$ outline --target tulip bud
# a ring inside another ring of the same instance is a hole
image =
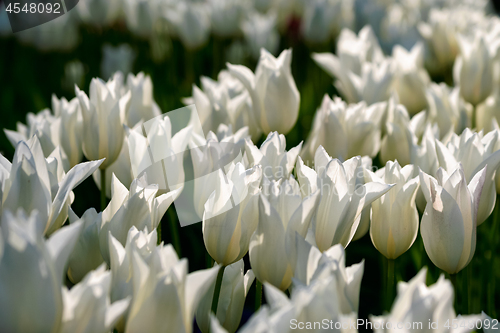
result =
[[[93,79],[90,86],[90,98],[81,90],[75,87],[75,92],[80,102],[83,121],[83,151],[88,160],[107,159],[101,164],[100,169],[105,169],[109,166],[117,159],[123,144],[124,130],[122,124],[130,103],[130,91],[121,98],[115,90],[118,83],[116,77],[106,83],[99,79]]]
[[[396,184],[389,191],[371,204],[372,214],[371,213],[370,236],[375,247],[380,252],[388,259],[395,259],[408,250],[414,242],[418,233],[419,216],[416,206],[415,200],[419,183],[418,177],[412,178],[414,171],[413,165],[408,165],[402,168],[397,161],[393,162],[389,161],[384,168],[380,169],[375,173],[367,171],[365,175],[368,181],[378,181],[383,183]]]
[[[467,186],[462,164],[452,174],[448,174],[444,169],[438,168],[436,179],[420,170],[420,184],[427,203],[421,223],[421,233],[425,249],[430,259],[436,266],[450,274],[457,273],[469,264],[474,254],[476,246],[476,234],[478,206],[486,175],[486,167],[476,174]]]
[[[279,133],[286,134],[293,128],[298,118],[300,100],[300,96],[291,72],[291,63],[292,53],[291,49],[284,50],[277,59],[263,48],[262,50],[255,74],[244,66],[228,64],[229,72],[240,80],[245,86],[249,92],[254,110],[254,114],[257,121],[265,134],[269,134],[272,131],[278,131]]]

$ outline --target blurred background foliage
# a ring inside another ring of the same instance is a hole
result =
[[[184,106],[180,99],[191,96],[192,84],[200,85],[200,75],[216,79],[219,71],[226,68],[226,61],[230,60],[230,44],[235,40],[213,37],[201,48],[192,52],[185,49],[180,41],[173,39],[166,46],[169,50],[164,59],[155,59],[149,41],[132,36],[121,22],[105,29],[81,26],[79,31],[80,41],[77,47],[70,52],[58,51],[44,52],[25,44],[13,37],[0,37],[0,110],[1,128],[15,129],[17,122],[26,122],[26,114],[51,107],[51,94],[69,99],[74,98],[74,87],[69,87],[65,81],[65,65],[76,60],[83,64],[84,74],[80,88],[87,92],[92,78],[101,77],[101,65],[104,43],[116,46],[125,43],[131,46],[135,54],[132,73],[143,72],[151,77],[154,89],[154,97],[163,113]],[[279,51],[293,47],[292,72],[301,97],[299,119],[292,131],[287,136],[287,149],[294,147],[307,137],[310,130],[314,114],[324,95],[338,95],[330,76],[316,65],[310,56],[312,52],[335,52],[335,41],[320,45],[307,45],[300,39],[298,30],[292,19],[285,34],[281,36]],[[350,244],[346,251],[347,257],[346,266],[365,260],[365,272],[361,288],[359,318],[368,318],[369,314],[379,315],[388,309],[393,300],[386,300],[383,287],[384,257],[376,250],[367,234],[361,239]],[[488,247],[489,242],[478,241],[474,258],[469,266],[471,289],[471,313],[479,313],[485,309],[488,301],[496,301],[497,316],[500,311],[498,307],[500,298],[499,287],[495,295],[489,295],[484,289],[489,279],[499,280],[500,276],[500,262],[488,265],[493,250]],[[162,239],[167,243],[173,242],[171,230],[172,223],[176,224],[180,234],[181,256],[188,258],[190,271],[206,268],[207,260],[200,223],[181,228],[176,221],[175,207],[171,206],[162,221],[161,228]],[[432,264],[425,252],[420,234],[411,249],[396,260],[396,277],[398,281],[409,281],[424,265],[429,268],[428,283],[434,283],[442,272]],[[80,217],[87,208],[94,207],[99,211],[99,192],[91,176],[74,191],[76,198],[72,208]],[[9,161],[13,158],[14,149],[1,130],[0,135],[0,151]],[[495,216],[500,214],[498,206],[488,221],[478,228],[478,240],[490,239],[489,226]],[[254,307],[254,288],[252,288],[246,303],[241,325],[250,317]],[[240,63],[254,70],[257,62],[247,57]],[[374,167],[381,167],[377,156],[374,160]],[[248,254],[245,258],[246,267],[249,268]],[[264,136],[258,144],[263,142]]]

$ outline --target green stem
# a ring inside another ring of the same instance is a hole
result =
[[[493,218],[493,222],[491,227],[490,240],[490,255],[488,267],[490,268],[491,274],[489,274],[487,286],[487,305],[488,313],[492,318],[496,318],[495,295],[495,279],[493,276],[494,272],[494,268],[496,248],[496,236],[498,224],[498,220],[500,219],[500,195],[498,195]]]
[[[262,284],[257,278],[256,280],[256,290],[255,307],[255,311],[258,311],[262,303]]]
[[[470,313],[469,304],[469,285],[467,277],[467,267],[462,270],[461,276],[462,292],[461,298],[462,302],[461,307],[462,314],[468,314]]]
[[[100,174],[101,188],[100,195],[101,207],[101,211],[105,211],[104,210],[106,207],[106,169],[100,169]]]
[[[459,312],[458,305],[458,291],[456,278],[456,274],[449,274],[449,278],[454,288],[454,296],[455,294],[454,301],[454,307],[457,313]]]
[[[394,297],[394,259],[387,259],[387,292],[388,306],[388,310],[390,310]]]
[[[168,214],[170,229],[172,240],[173,245],[179,257],[181,257],[181,250],[179,233],[177,221],[175,212],[172,206],[169,210],[168,208]]]
[[[222,265],[221,264],[216,280],[216,282],[213,297],[211,309],[215,316],[217,313],[217,309],[219,300],[220,292],[222,284],[223,274],[226,266]]]

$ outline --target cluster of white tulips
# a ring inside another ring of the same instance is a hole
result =
[[[192,332],[194,324],[204,333],[241,332],[356,331],[360,328],[360,292],[365,262],[346,267],[346,252],[368,233],[375,248],[387,259],[386,289],[391,311],[370,315],[366,322],[377,332],[393,331],[386,323],[423,323],[420,330],[440,332],[500,329],[491,307],[479,314],[468,313],[466,303],[459,310],[454,300],[468,289],[457,291],[456,275],[473,261],[477,243],[495,241],[497,217],[491,219],[500,189],[500,66],[500,19],[486,15],[486,3],[443,1],[434,9],[433,2],[377,1],[248,1],[230,0],[196,1],[82,0],[75,11],[85,23],[103,26],[124,18],[128,28],[139,36],[152,37],[162,19],[188,49],[205,44],[210,32],[222,37],[244,34],[251,52],[260,58],[254,71],[244,65],[228,63],[215,79],[202,76],[200,87],[193,85],[192,95],[181,100],[188,106],[179,112],[187,119],[180,127],[172,112],[163,114],[153,98],[153,83],[148,75],[114,73],[108,81],[93,79],[88,90],[76,86],[74,99],[52,97],[52,108],[28,114],[26,123],[4,132],[16,150],[11,162],[0,153],[0,332]],[[300,12],[300,34],[312,45],[337,38],[336,53],[311,53],[314,62],[332,76],[340,96],[325,95],[314,116],[311,130],[304,142],[287,150],[286,136],[300,120],[300,94],[291,71],[293,49],[285,49],[276,58],[280,28]],[[180,221],[202,221],[203,244],[214,263],[205,269],[190,272],[187,259],[180,258],[174,246],[161,241],[162,219],[171,205],[175,205]],[[394,264],[420,237],[431,263],[443,272],[436,283],[426,286],[426,267],[419,267],[417,276],[394,287]],[[80,198],[72,191],[90,176],[101,192],[101,212],[89,207],[80,217],[70,206]],[[255,284],[256,310],[245,325],[240,325],[247,297]],[[491,230],[491,240],[476,237],[478,228]],[[176,205],[188,195],[191,206]],[[494,296],[496,276],[487,290]],[[431,77],[441,77],[445,82],[432,82]],[[417,333],[420,329],[397,329]],[[261,306],[263,288],[266,304]],[[490,265],[497,254],[492,250]]]

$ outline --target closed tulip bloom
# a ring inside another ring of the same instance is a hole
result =
[[[418,233],[419,216],[416,206],[415,200],[419,184],[418,176],[413,179],[414,171],[414,165],[408,165],[402,168],[397,161],[393,162],[389,161],[386,166],[375,173],[367,171],[365,175],[369,181],[377,181],[389,184],[396,184],[389,191],[371,204],[371,214],[370,235],[375,248],[388,259],[395,259],[408,250],[414,242]]]
[[[411,116],[423,110],[427,107],[426,93],[426,89],[430,81],[429,75],[423,67],[423,53],[424,51],[423,44],[417,42],[409,52],[403,47],[398,45],[394,46],[392,54],[396,64],[396,77],[394,85],[396,91],[400,99],[400,103],[404,105]]]
[[[297,182],[292,176],[289,180],[283,179],[276,181],[266,182],[258,203],[259,220],[257,228],[250,241],[249,255],[251,266],[258,280],[262,282],[267,282],[282,290],[286,290],[290,286],[293,273],[291,264],[288,259],[288,253],[294,251],[295,237],[305,237],[317,204],[319,196],[319,190],[303,199]]]
[[[63,315],[62,281],[67,260],[78,238],[84,222],[78,222],[57,231],[46,240],[38,228],[41,216],[34,212],[28,217],[20,210],[14,215],[8,211],[4,211],[0,231],[0,331],[5,332],[59,332]]]
[[[115,77],[107,83],[99,79],[93,79],[90,86],[90,100],[85,93],[76,87],[75,92],[80,102],[83,121],[83,151],[86,157],[90,160],[107,159],[100,165],[100,169],[105,169],[109,166],[117,159],[122,147],[124,134],[124,130],[122,124],[130,103],[130,92],[120,97],[115,90],[118,83]]]
[[[165,17],[182,42],[185,47],[189,49],[197,49],[206,43],[208,39],[210,31],[210,14],[208,4],[196,2],[176,2],[174,6],[168,9],[165,14]]]
[[[83,154],[82,147],[82,135],[83,121],[78,98],[75,97],[68,102],[64,97],[59,100],[54,94],[52,97],[52,108],[55,116],[60,118],[59,142],[69,161],[70,167],[72,167],[81,162]]]
[[[315,167],[319,180],[321,196],[318,206],[315,223],[315,237],[317,246],[322,252],[328,250],[332,245],[341,244],[345,247],[351,242],[360,223],[360,216],[364,208],[368,207],[372,202],[388,191],[393,186],[381,183],[371,182],[360,184],[356,182],[356,172],[360,167],[362,162],[359,156],[350,159],[342,163],[337,159],[332,159],[321,146],[319,147],[315,158]]]
[[[386,103],[378,103],[368,106],[364,101],[356,104],[347,104],[336,96],[333,100],[326,94],[319,109],[317,110],[314,118],[312,131],[307,139],[301,156],[306,160],[312,160],[319,146],[323,146],[329,154],[339,159],[344,160],[358,155],[374,157],[379,153],[381,141],[381,123],[386,107]]]
[[[495,53],[490,48],[484,35],[477,34],[472,41],[467,40],[466,38],[460,35],[458,37],[458,44],[460,48],[460,55],[456,60],[454,67],[455,84],[460,86],[460,94],[465,100],[475,106],[484,101],[491,93],[493,89],[493,74],[494,76],[493,64]]]
[[[450,175],[440,167],[437,172],[437,179],[420,171],[420,184],[427,203],[420,227],[425,249],[430,259],[436,266],[450,274],[457,273],[469,264],[474,254],[476,246],[476,234],[478,205],[485,180],[486,172],[486,167],[476,174],[467,186],[462,164]]]
[[[245,140],[245,157],[248,162],[249,166],[262,165],[263,176],[269,180],[278,180],[282,178],[288,179],[291,174],[297,158],[302,146],[302,143],[286,152],[286,139],[284,135],[277,132],[273,132],[268,135],[266,139],[262,144],[260,148],[256,147],[251,140]]]
[[[138,253],[145,261],[155,249],[157,242],[157,229],[148,232],[147,226],[141,232],[133,225],[128,232],[125,246],[110,234],[109,237],[110,268],[112,276],[112,280],[110,294],[110,298],[111,302],[115,302],[124,299],[132,298],[133,294],[133,282],[130,278],[133,270],[132,261],[132,257],[133,253]],[[123,333],[128,314],[128,308],[121,319],[116,323],[116,329]]]
[[[70,224],[83,220],[83,230],[68,260],[68,270],[67,274],[72,283],[78,283],[84,278],[86,274],[97,268],[104,262],[99,247],[99,234],[101,219],[101,214],[98,214],[94,208],[90,208],[82,215],[81,219],[70,209],[69,212],[69,218]]]
[[[36,135],[26,142],[20,142],[16,148],[12,163],[2,157],[3,170],[1,183],[3,200],[2,207],[14,210],[21,208],[30,213],[37,210],[41,217],[38,221],[42,223],[37,227],[45,234],[50,234],[62,226],[67,219],[68,209],[74,198],[72,190],[88,177],[98,168],[102,161],[93,161],[79,164],[75,166],[67,173],[63,171],[60,149],[56,149],[46,160]]]
[[[252,58],[257,59],[261,58],[262,48],[273,54],[277,53],[279,45],[279,34],[277,30],[277,18],[276,13],[270,12],[263,14],[257,12],[251,11],[243,22],[241,22],[240,27],[244,36],[247,48]]]
[[[146,261],[134,250],[132,257],[132,279],[134,287],[134,293],[125,328],[125,333],[144,332],[161,332],[184,333],[192,332],[192,325],[196,309],[200,301],[216,278],[219,269],[217,265],[210,269],[201,270],[188,274],[188,264],[186,259],[179,260],[173,247],[159,245]]]
[[[117,178],[113,176],[112,183],[112,196],[108,205],[101,215],[101,222],[99,234],[99,241],[101,253],[104,259],[108,264],[110,261],[109,246],[109,231],[121,244],[125,244],[129,230],[133,225],[141,231],[146,227],[151,230],[157,227],[161,219],[176,196],[178,192],[174,191],[157,196],[158,189],[158,185],[148,185],[143,178],[135,179],[132,183],[129,190],[121,184]]]
[[[111,272],[106,270],[105,265],[101,265],[97,270],[93,271],[86,275],[84,280],[74,286],[69,290],[64,286],[62,290],[63,302],[64,306],[61,329],[61,333],[81,332],[90,333],[105,333],[113,330],[117,322],[128,308],[130,302],[130,298],[121,300],[111,304],[109,295],[111,283]]]
[[[496,129],[494,122],[495,122],[497,126],[500,119],[500,91],[493,91],[491,95],[482,103],[478,105],[475,110],[476,124],[476,130],[479,131],[483,130],[486,134],[487,133]]]
[[[324,43],[337,35],[340,29],[339,25],[343,23],[342,10],[343,5],[341,1],[333,0],[316,0],[305,4],[301,26],[301,33],[305,40],[310,43]]]
[[[453,286],[449,280],[445,279],[443,273],[439,278],[437,282],[427,287],[426,280],[427,268],[423,267],[417,275],[407,282],[399,282],[397,287],[398,293],[389,313],[383,316],[370,316],[370,320],[373,324],[374,332],[378,333],[393,332],[396,323],[413,323],[410,328],[402,331],[411,332],[418,332],[426,329],[426,323],[434,323],[433,332],[443,333],[446,332],[469,332],[475,330],[475,325],[466,325],[462,327],[451,329],[448,323],[463,321],[465,323],[471,323],[481,319],[481,315],[461,316],[457,317],[453,305],[455,295]],[[391,323],[394,325],[392,330],[387,327],[390,325],[380,325],[384,322]],[[414,325],[417,317],[421,325]]]
[[[382,162],[385,163],[396,160],[403,166],[409,164],[410,160],[412,141],[412,136],[409,132],[408,128],[410,127],[410,119],[406,108],[393,97],[389,100],[385,117],[385,133],[382,138],[380,150],[380,157]]]
[[[226,266],[240,260],[248,251],[250,239],[258,224],[258,215],[257,204],[259,189],[262,173],[260,166],[245,170],[240,162],[229,166],[227,175],[220,168],[217,172],[215,190],[209,197],[205,204],[202,228],[205,247],[212,258],[218,263]]]
[[[210,7],[212,32],[219,37],[233,37],[236,35],[241,34],[240,23],[248,7],[246,2],[241,0],[210,0],[208,3]]]
[[[482,133],[475,133],[467,129],[459,137],[454,134],[446,145],[436,140],[436,149],[439,165],[445,169],[448,173],[452,173],[461,163],[466,180],[470,182],[481,170],[487,166],[485,177],[485,181],[478,204],[477,221],[478,226],[482,224],[494,210],[496,199],[495,176],[495,172],[500,166],[500,151],[492,149],[495,143],[495,139],[492,135],[482,139]]]
[[[240,260],[226,267],[224,271],[220,293],[218,307],[216,312],[218,321],[229,333],[234,333],[239,326],[245,301],[249,290],[256,277],[250,269],[244,274],[244,263],[242,258]],[[210,332],[210,317],[211,307],[215,286],[215,280],[205,295],[200,302],[196,314],[196,321],[198,326],[203,333]]]
[[[155,22],[158,18],[159,9],[158,2],[153,2],[142,0],[127,0],[123,2],[123,9],[125,21],[130,32],[143,38],[149,38],[153,33],[153,29]]]
[[[132,73],[127,76],[127,87],[131,93],[130,106],[127,112],[124,122],[127,126],[131,128],[141,121],[144,122],[162,114],[160,109],[154,100],[153,95],[153,85],[150,76],[140,72],[135,77]]]
[[[293,128],[298,118],[300,102],[300,94],[297,88],[291,72],[292,49],[284,50],[277,59],[270,53],[264,49],[261,49],[261,53],[255,74],[245,66],[228,64],[229,72],[241,81],[249,92],[254,110],[254,114],[257,121],[265,134],[269,134],[272,131],[278,131],[279,133],[286,134]]]

